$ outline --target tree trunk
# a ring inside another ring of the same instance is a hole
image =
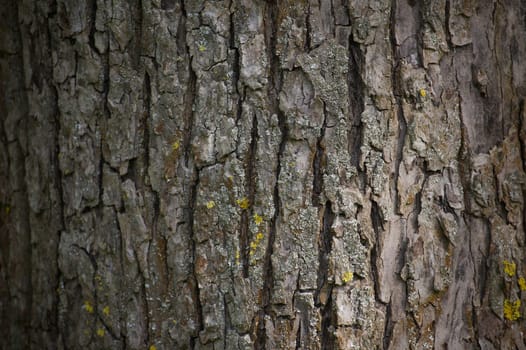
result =
[[[0,9],[0,333],[5,349],[526,349],[525,169],[526,149],[526,5],[525,1],[409,0],[272,0],[205,1],[201,0],[7,0]]]

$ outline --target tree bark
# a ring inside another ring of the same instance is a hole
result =
[[[205,1],[201,0],[8,0],[0,9],[0,269],[0,336],[6,349],[526,349],[525,169],[526,149],[526,5],[523,1],[411,0],[268,0]]]

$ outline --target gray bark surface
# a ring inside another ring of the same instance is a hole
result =
[[[241,0],[219,1],[187,0],[7,0],[0,10],[0,349],[526,349],[525,169],[526,149],[526,3],[522,1],[413,0]]]

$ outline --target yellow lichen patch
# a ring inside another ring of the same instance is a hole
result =
[[[214,208],[216,204],[215,203],[213,200],[211,200],[207,202],[206,205],[207,208],[210,209]]]
[[[524,277],[520,277],[518,280],[519,287],[521,291],[526,291],[526,279]]]
[[[151,345],[149,348],[149,350],[157,350],[157,349],[155,345]]]
[[[353,272],[349,271],[348,271],[344,273],[341,279],[342,279],[342,282],[346,284],[347,283],[351,281],[352,281],[353,277]]]
[[[180,142],[178,141],[176,141],[172,143],[172,149],[175,153],[180,147]]]
[[[263,221],[263,217],[259,215],[256,212],[253,217],[254,219],[255,224],[259,226]]]
[[[99,337],[103,337],[105,334],[105,333],[104,329],[100,328],[96,330],[96,332]]]
[[[263,233],[259,232],[256,235],[255,239],[251,242],[250,241],[250,246],[249,255],[252,256],[254,255],[259,245],[264,237]]]
[[[516,273],[516,264],[512,261],[504,260],[503,263],[504,267],[504,271],[508,276],[513,277]]]
[[[237,201],[236,202],[241,209],[248,209],[250,204],[248,198],[244,197],[240,199],[235,200]]]
[[[427,96],[427,93],[425,89],[420,89],[419,92],[420,96],[424,98]]]
[[[201,43],[198,47],[198,49],[201,53],[202,52],[206,51],[206,47],[202,44]]]
[[[515,300],[517,301],[513,302],[505,298],[504,303],[503,312],[505,318],[511,321],[514,321],[520,318],[520,307],[521,303],[520,300]]]
[[[6,215],[9,215],[11,210],[11,207],[8,205],[5,206],[5,211]]]
[[[110,313],[110,308],[109,306],[105,306],[102,311],[104,315],[108,316]]]
[[[102,289],[103,285],[102,281],[102,277],[100,275],[96,275],[94,278],[95,282],[96,280],[97,287],[99,290]]]
[[[89,302],[91,301],[86,300],[84,303],[83,308],[89,313],[93,313],[94,311],[94,309],[91,303]]]
[[[239,265],[240,257],[240,252],[238,248],[236,251],[235,257],[236,263],[236,265]]]

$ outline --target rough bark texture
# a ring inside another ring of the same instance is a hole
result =
[[[6,349],[526,349],[525,169],[526,149],[526,3],[520,0],[482,1],[454,0],[268,0],[203,1],[199,0],[10,0],[0,6],[0,340]]]

